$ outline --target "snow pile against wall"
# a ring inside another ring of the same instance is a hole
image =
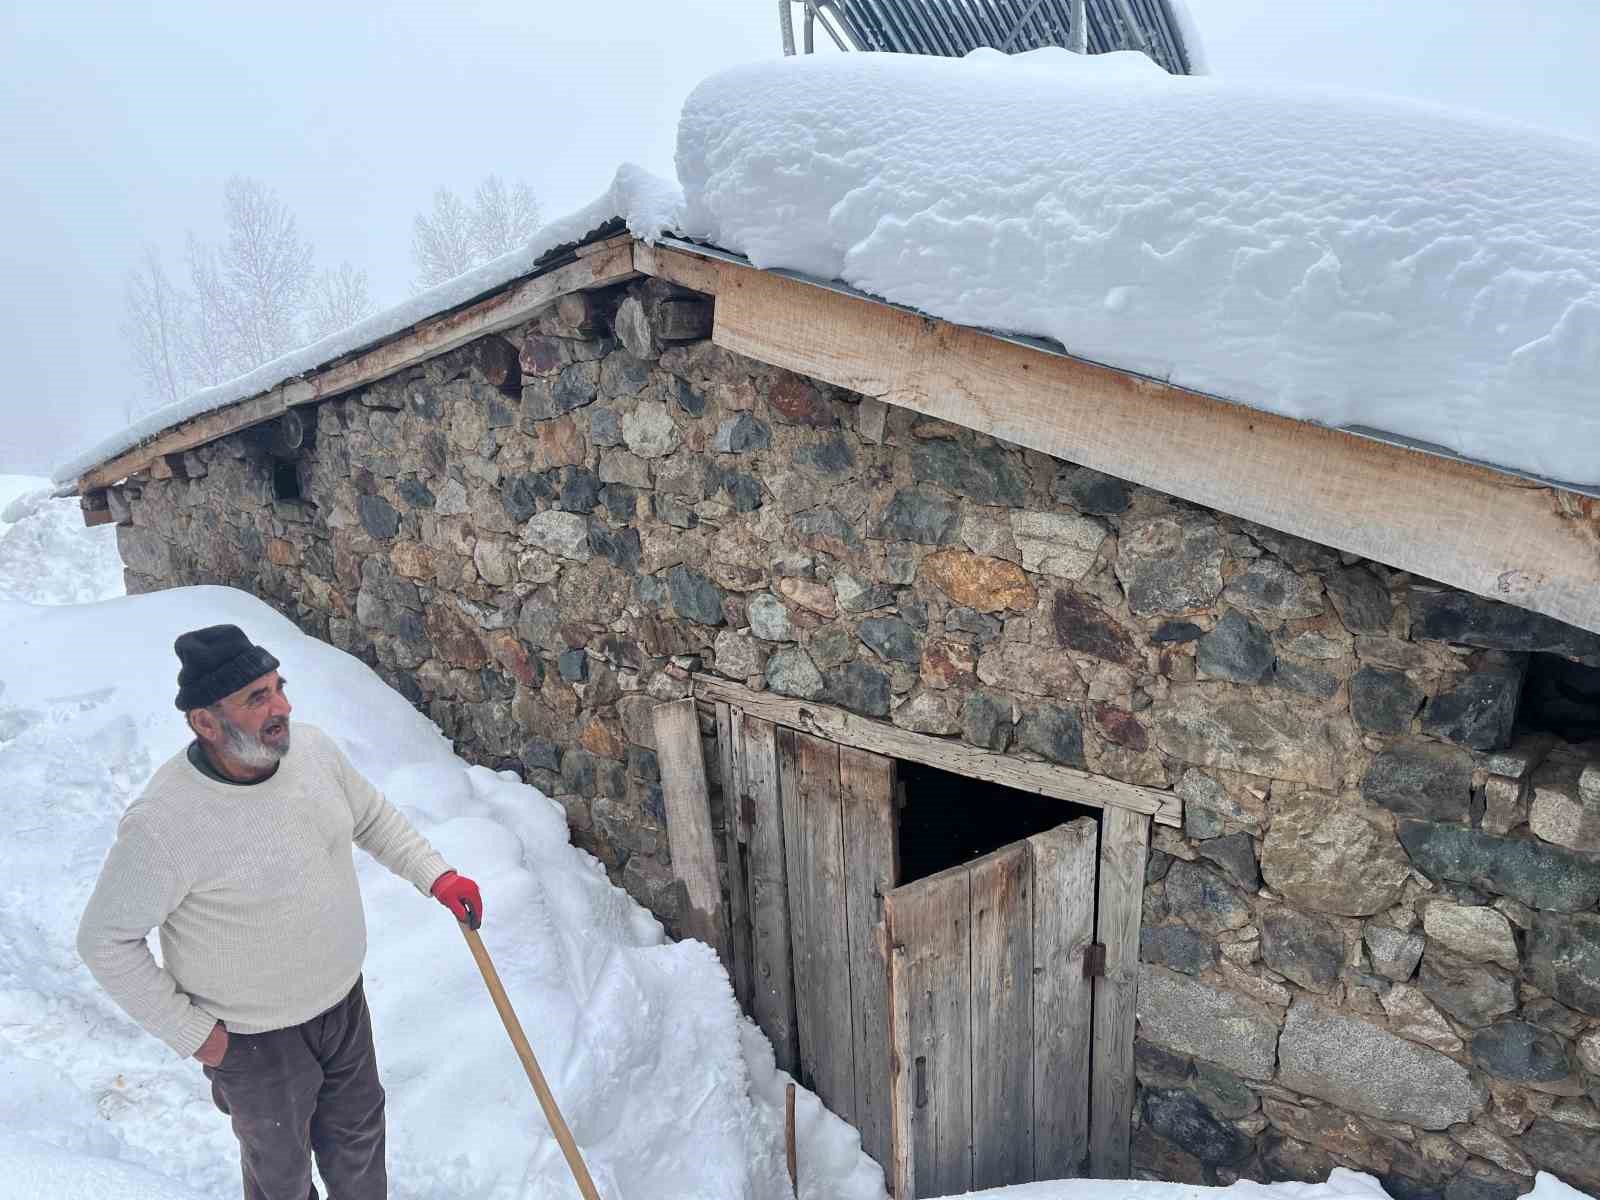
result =
[[[491,261],[353,325],[267,363],[252,372],[157,409],[57,466],[52,479],[63,484],[184,420],[266,392],[284,382],[399,333],[422,320],[464,304],[534,271],[537,261],[555,248],[578,241],[614,219],[621,219],[631,234],[648,241],[680,222],[681,194],[676,186],[631,163],[621,165],[608,189],[591,203],[544,226],[526,246]]]
[[[1363,426],[1440,445],[1469,457],[1574,483],[1600,480],[1600,146],[1398,99],[1170,76],[1136,53],[1079,56],[1050,48],[1012,57],[981,50],[961,60],[871,54],[797,58],[730,69],[699,85],[682,112],[676,163],[687,201],[687,233],[748,255],[754,263],[834,279],[954,322],[1057,339],[1073,354],[1286,415],[1334,426]]]
[[[436,728],[358,661],[300,632],[261,601],[229,588],[187,588],[79,607],[0,606],[0,828],[9,868],[0,880],[0,1200],[114,1196],[170,1200],[238,1194],[237,1149],[226,1118],[213,1108],[198,1063],[178,1060],[119,1013],[76,958],[74,931],[122,812],[157,765],[185,744],[185,727],[171,706],[176,663],[169,648],[178,631],[211,623],[235,622],[281,658],[299,718],[322,726],[446,856],[481,882],[487,907],[483,936],[602,1194],[608,1197],[746,1198],[785,1195],[781,1077],[768,1045],[738,1012],[726,974],[705,944],[666,942],[656,920],[608,882],[599,862],[570,846],[562,808],[516,778],[462,762]],[[544,1200],[576,1193],[461,936],[446,912],[360,853],[356,855],[371,937],[364,975],[388,1097],[389,1159],[395,1200]],[[802,1089],[799,1106],[800,1159],[812,1170],[804,1200],[881,1199],[882,1172],[860,1153],[858,1136]]]
[[[113,526],[86,528],[76,499],[51,499],[47,479],[0,475],[0,599],[33,604],[89,603],[125,594],[123,570]]]

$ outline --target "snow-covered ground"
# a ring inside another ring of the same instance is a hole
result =
[[[50,499],[50,480],[28,476],[0,475],[0,598],[37,604],[87,603],[124,594],[123,566],[118,555],[114,525],[85,528],[77,499]]]

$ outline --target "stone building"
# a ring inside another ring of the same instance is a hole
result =
[[[1580,492],[1235,406],[749,265],[707,247],[638,242],[607,227],[490,294],[225,408],[184,421],[81,476],[86,519],[116,522],[130,592],[205,582],[244,588],[376,669],[478,762],[515,771],[566,806],[573,838],[671,929],[709,937],[784,1061],[859,1126],[901,1195],[1087,1171],[1202,1182],[1324,1177],[1334,1164],[1374,1173],[1402,1200],[1502,1200],[1529,1190],[1536,1168],[1600,1191],[1600,500]],[[1047,888],[1051,831],[1070,821],[1086,848],[1079,888]],[[954,926],[917,906],[951,878],[963,889]],[[1021,934],[978,946],[1022,894]],[[669,709],[705,739],[657,741]],[[955,973],[963,991],[944,1011],[923,1007]],[[921,953],[956,930],[957,954]],[[941,1073],[952,1044],[972,1067]]]

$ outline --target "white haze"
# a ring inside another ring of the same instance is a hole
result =
[[[629,159],[670,178],[676,117],[683,98],[700,78],[727,65],[778,54],[776,5],[769,0],[622,0],[582,6],[531,0],[353,6],[292,2],[253,8],[174,1],[157,6],[32,0],[6,4],[0,27],[0,139],[7,165],[0,197],[0,295],[9,318],[0,329],[0,470],[40,473],[121,423],[138,388],[120,334],[124,275],[148,242],[181,274],[185,232],[219,238],[222,182],[231,174],[253,175],[278,189],[326,266],[345,258],[368,271],[380,306],[408,294],[410,221],[442,183],[467,192],[486,172],[530,181],[549,215],[569,211],[604,189],[618,163]],[[1214,74],[1362,87],[1488,111],[1600,141],[1600,96],[1591,67],[1600,48],[1600,5],[1590,0],[1296,0],[1189,0]]]

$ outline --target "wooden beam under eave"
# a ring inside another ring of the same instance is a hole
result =
[[[377,346],[264,393],[185,421],[82,475],[76,488],[80,493],[100,489],[125,478],[165,458],[275,418],[289,408],[334,397],[447,352],[477,338],[521,324],[541,308],[568,293],[614,286],[637,277],[630,239],[609,239],[601,248],[553,270],[521,281],[466,307],[423,322]]]
[[[656,246],[634,258],[643,270],[717,296],[713,341],[727,349],[1310,540],[1600,633],[1600,501],[1480,467],[1243,407],[1128,373],[1018,345],[985,333],[739,264]]]

